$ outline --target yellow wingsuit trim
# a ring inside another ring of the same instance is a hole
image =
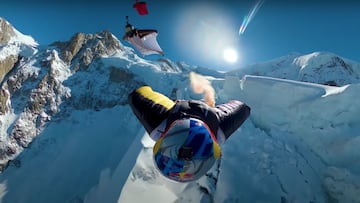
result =
[[[150,86],[144,86],[137,89],[136,92],[148,99],[155,103],[156,104],[158,104],[164,107],[168,110],[170,110],[175,104],[176,103],[167,97],[157,92],[154,92],[151,88]]]
[[[155,144],[153,148],[153,155],[155,156],[159,149],[162,142],[163,138],[160,138]]]
[[[221,156],[221,149],[218,143],[214,142],[213,141],[213,145],[214,155],[213,155],[215,159],[219,159]]]

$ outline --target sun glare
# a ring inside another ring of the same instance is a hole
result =
[[[236,62],[238,58],[237,52],[233,49],[232,48],[228,48],[224,50],[223,54],[224,58],[227,62],[232,63]]]
[[[237,31],[230,28],[234,25],[233,19],[227,14],[227,10],[220,7],[216,4],[203,3],[207,1],[193,1],[196,2],[194,6],[184,8],[181,12],[179,12],[178,20],[175,32],[176,40],[181,52],[187,55],[194,55],[197,65],[208,66],[212,66],[216,68],[225,68],[228,66],[234,66],[240,57],[238,51],[234,46],[238,45],[239,36]],[[191,32],[183,32],[187,30],[191,30]]]

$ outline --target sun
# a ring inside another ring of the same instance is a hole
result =
[[[228,48],[224,50],[223,55],[223,56],[225,60],[226,61],[230,63],[235,63],[237,61],[238,57],[237,52],[232,48]]]

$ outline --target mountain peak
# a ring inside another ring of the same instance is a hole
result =
[[[358,83],[360,80],[360,65],[357,63],[330,52],[323,52],[315,52],[303,55],[301,54],[294,53],[264,62],[255,64],[250,66],[228,72],[229,75],[234,74],[239,76],[246,75],[255,75],[273,77],[294,80],[298,81],[315,83],[336,86],[341,86],[353,83]]]
[[[69,41],[65,42],[56,42],[51,45],[55,46],[60,49],[60,58],[68,64],[72,63],[77,55],[79,60],[77,64],[81,66],[87,66],[91,63],[94,58],[106,55],[109,55],[119,50],[123,51],[124,49],[119,40],[110,32],[105,30],[106,31],[99,32],[95,34],[87,34],[79,32],[73,35]]]
[[[31,36],[25,35],[18,31],[16,28],[3,18],[0,17],[0,45],[4,45],[13,44],[23,45],[31,47],[36,47],[39,45],[38,44]]]
[[[355,81],[359,81],[359,74],[358,65],[354,64],[350,61],[344,59],[333,53],[327,52],[316,52],[297,57],[293,63],[299,67],[299,79],[302,81],[308,82],[325,84],[335,86],[342,86],[350,83],[354,83]]]

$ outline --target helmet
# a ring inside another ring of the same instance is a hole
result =
[[[131,24],[127,23],[127,25],[125,27],[125,32],[129,32],[133,30],[134,30],[134,28]]]
[[[153,149],[153,157],[156,166],[163,175],[168,178],[180,182],[186,182],[196,180],[205,174],[214,164],[216,159],[219,159],[221,155],[220,147],[214,135],[206,123],[198,119],[192,118],[175,120],[165,131],[156,142]]]

